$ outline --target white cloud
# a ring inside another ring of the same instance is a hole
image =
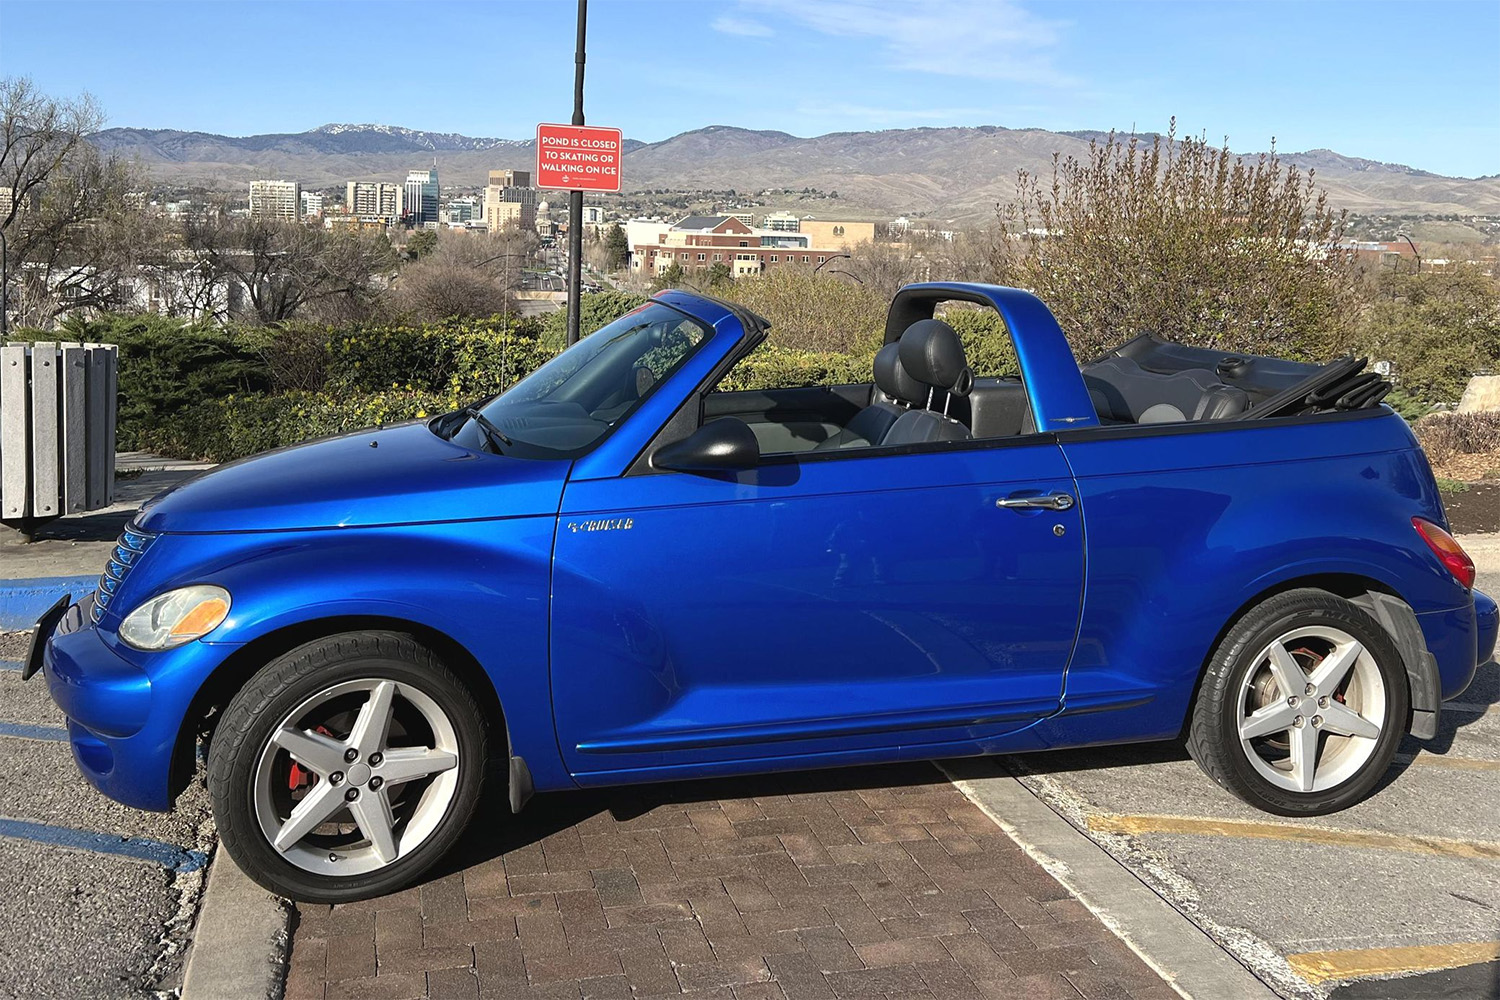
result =
[[[768,37],[775,33],[767,26],[758,22],[728,15],[717,17],[711,25],[714,30],[725,34],[754,37]]]
[[[1041,18],[1011,0],[742,0],[748,10],[773,14],[825,35],[843,38],[866,38],[881,42],[886,64],[895,69],[943,75],[1061,87],[1075,87],[1079,81],[1055,67],[1052,54],[1067,23]]]

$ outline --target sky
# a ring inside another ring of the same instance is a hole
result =
[[[589,5],[586,107],[588,123],[619,127],[630,137],[652,142],[713,123],[811,136],[836,131],[988,124],[1019,128],[1164,131],[1175,114],[1180,132],[1228,142],[1235,151],[1327,149],[1456,176],[1500,174],[1500,0],[1362,2],[1026,2],[1019,0],[595,0]],[[111,126],[196,130],[233,135],[302,131],[330,122],[378,123],[485,137],[527,138],[540,121],[567,122],[571,112],[576,5],[568,0],[197,2],[0,0],[0,74],[29,76],[46,92],[61,96],[89,92],[102,104]]]

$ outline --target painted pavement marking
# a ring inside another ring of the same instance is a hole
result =
[[[1314,985],[1328,981],[1457,968],[1468,965],[1500,960],[1500,941],[1471,942],[1312,952],[1289,955],[1287,961],[1298,974]]]
[[[194,871],[206,865],[207,855],[203,851],[185,848],[148,838],[113,835],[24,820],[0,818],[0,837],[123,857],[135,860],[155,863],[177,872]]]
[[[1171,815],[1128,815],[1096,814],[1087,817],[1087,826],[1091,832],[1133,835],[1153,833],[1162,834],[1210,835],[1307,843],[1312,845],[1393,850],[1432,856],[1471,859],[1500,859],[1500,843],[1435,836],[1395,834],[1371,831],[1347,830],[1283,823]]]
[[[53,726],[0,721],[0,736],[11,737],[38,741],[57,742],[67,742],[69,738],[68,732],[65,728]]]

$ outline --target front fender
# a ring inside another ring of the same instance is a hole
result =
[[[231,612],[223,624],[200,643],[205,655],[188,662],[207,666],[172,677],[172,702],[184,707],[215,669],[240,648],[284,630],[332,619],[376,618],[410,623],[442,634],[469,652],[484,671],[506,713],[513,753],[525,756],[539,789],[571,784],[562,768],[552,724],[548,674],[549,564],[556,518],[548,516],[369,528],[264,533],[160,536],[130,581],[135,591],[156,593],[193,582],[215,583],[231,593]]]

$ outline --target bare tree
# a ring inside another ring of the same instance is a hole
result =
[[[40,92],[28,77],[0,80],[0,229],[4,236],[10,307],[22,323],[46,327],[65,311],[117,308],[128,303],[132,291],[124,280],[131,274],[135,258],[155,238],[130,194],[138,185],[137,171],[128,163],[101,154],[86,138],[102,125],[104,117],[91,97],[63,101]]]
[[[481,317],[516,313],[516,295],[525,266],[533,259],[539,242],[536,236],[513,227],[498,232],[491,240],[465,234],[441,234],[435,249],[402,267],[394,286],[394,307],[403,314],[419,321],[435,321],[451,317]]]
[[[290,221],[233,217],[223,206],[211,206],[184,219],[181,244],[210,281],[230,283],[241,291],[244,301],[243,317],[263,323],[276,323],[313,313],[340,318],[359,318],[373,309],[381,293],[381,278],[395,268],[396,256],[385,234],[353,231],[331,231]]]

